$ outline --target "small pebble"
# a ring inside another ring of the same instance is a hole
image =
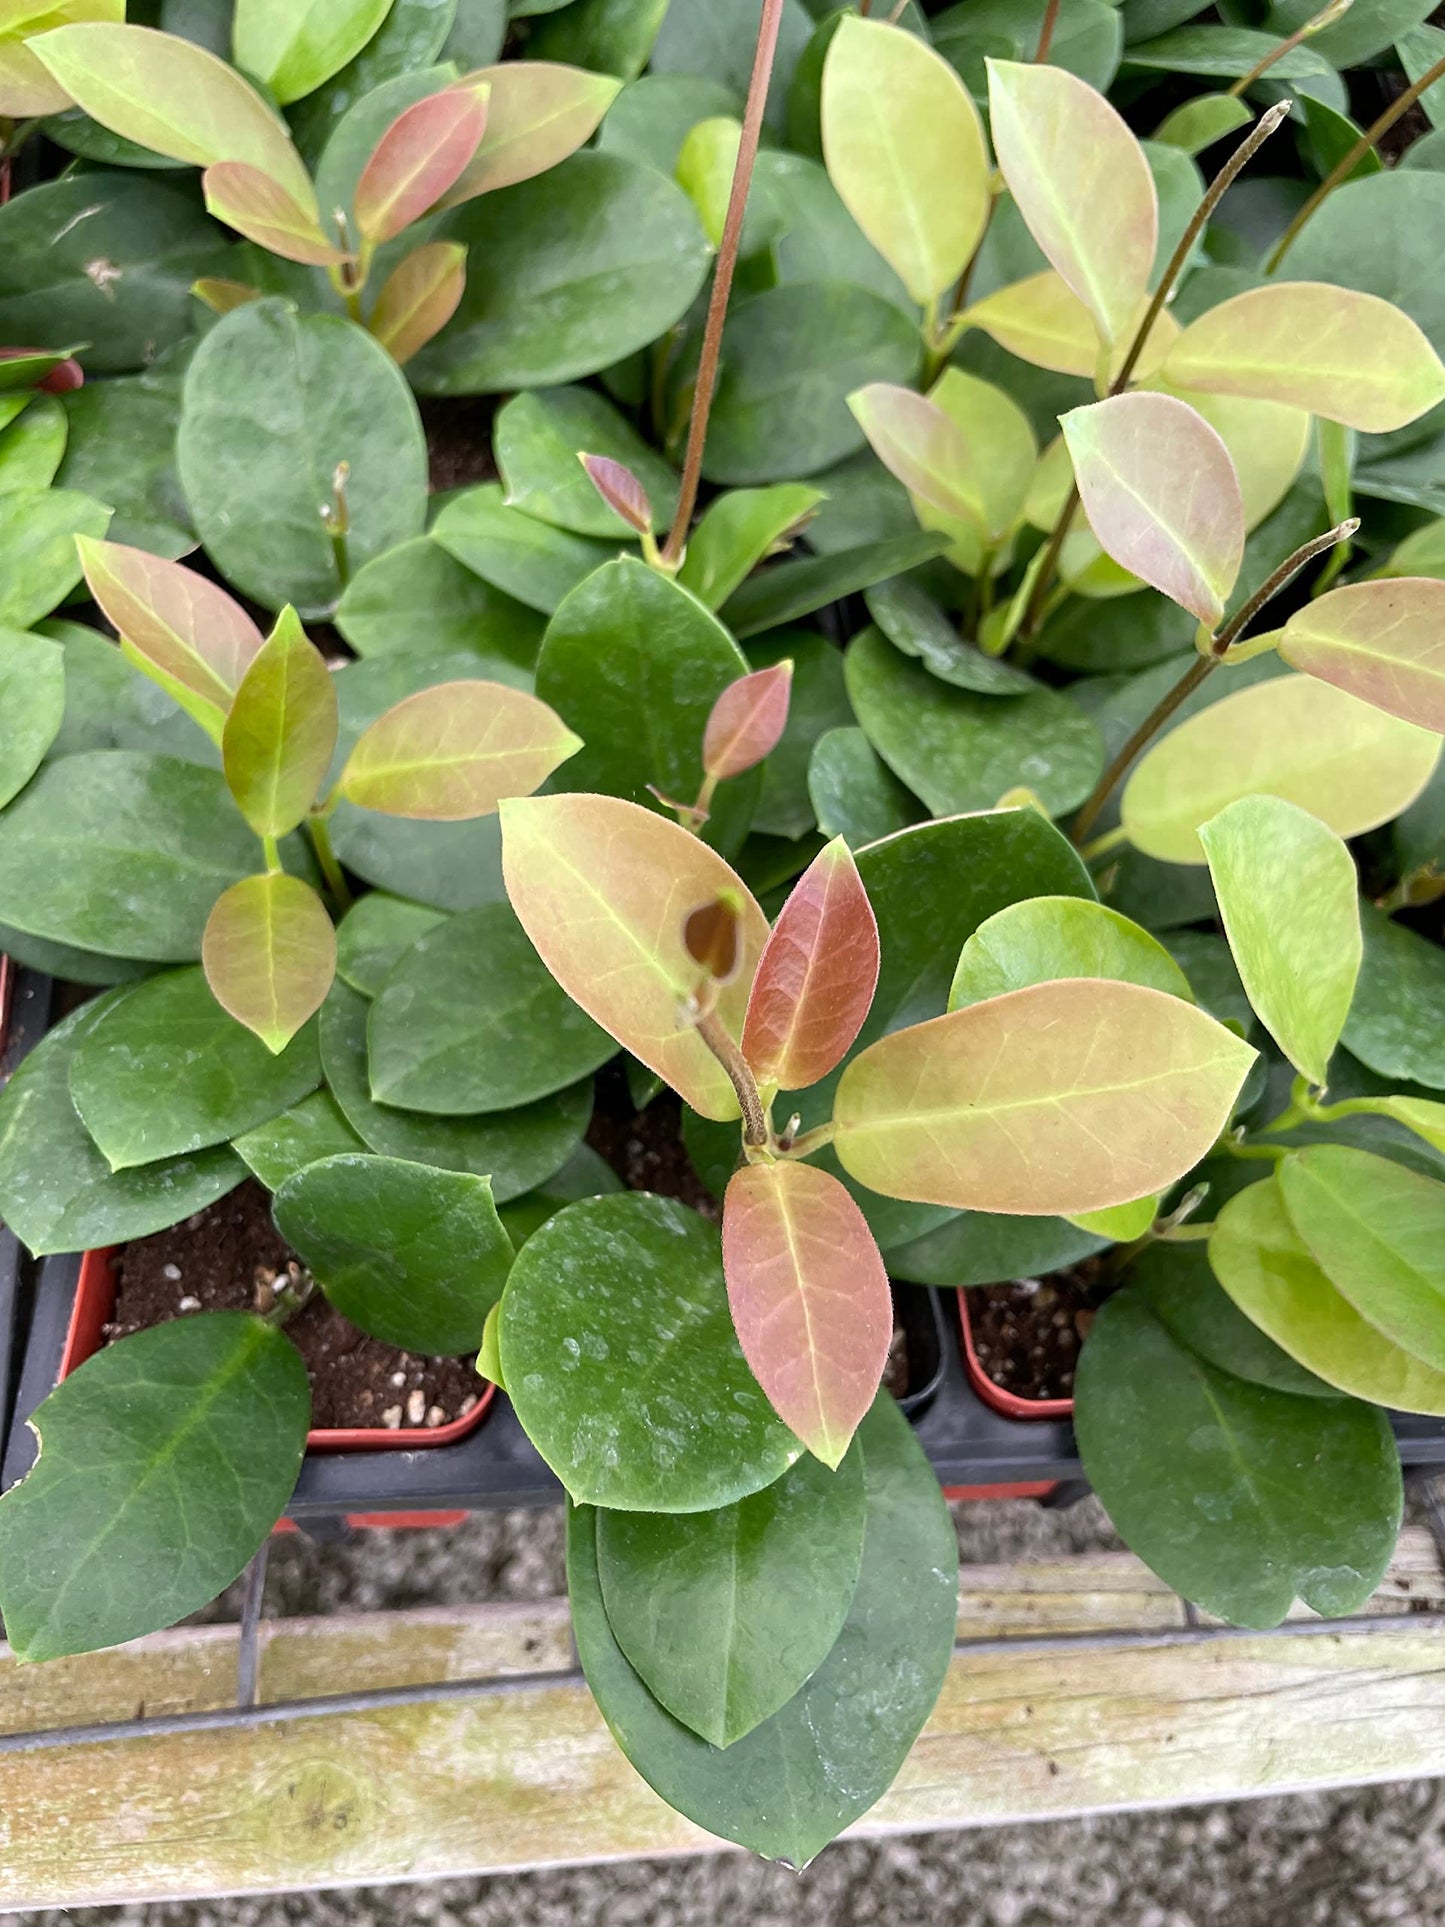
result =
[[[199,1311],[201,1307],[201,1301],[193,1295],[187,1294],[178,1301],[178,1312],[185,1313]]]
[[[402,1421],[402,1407],[398,1404],[385,1409],[382,1414],[382,1425],[388,1429],[400,1429]]]
[[[400,1370],[391,1375],[390,1382],[393,1387],[399,1389],[405,1385],[406,1381],[406,1374]]]
[[[168,1281],[175,1282],[182,1278],[182,1269],[174,1263],[168,1263],[163,1266],[163,1275]]]
[[[447,1416],[444,1409],[439,1405],[434,1405],[426,1412],[426,1423],[428,1427],[435,1428],[445,1423]]]
[[[464,1416],[474,1409],[478,1402],[477,1394],[469,1394],[460,1405],[458,1416]]]
[[[406,1404],[406,1414],[408,1422],[414,1425],[419,1425],[423,1422],[426,1412],[426,1401],[425,1394],[420,1388],[416,1388],[409,1394]]]

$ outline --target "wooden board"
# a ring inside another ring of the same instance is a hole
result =
[[[64,1906],[410,1878],[712,1849],[720,1844],[669,1811],[621,1758],[583,1687],[532,1682],[572,1665],[565,1602],[275,1622],[263,1630],[261,1697],[269,1702],[444,1679],[511,1678],[517,1685],[492,1697],[370,1709],[260,1725],[0,1756],[0,1908]],[[965,1567],[956,1654],[938,1707],[890,1793],[856,1830],[858,1834],[968,1825],[1445,1773],[1445,1629],[1411,1616],[1445,1609],[1445,1584],[1428,1534],[1408,1531],[1373,1611],[1394,1615],[1384,1629],[1229,1636],[1200,1643],[1175,1598],[1127,1554],[1007,1568]],[[166,1633],[105,1655],[22,1668],[0,1650],[0,1728],[7,1731],[227,1706],[235,1693],[236,1629],[212,1627]],[[1142,1645],[1108,1637],[1133,1628],[1151,1635]]]

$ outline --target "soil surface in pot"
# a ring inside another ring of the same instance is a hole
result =
[[[967,1290],[973,1344],[983,1371],[1000,1388],[1020,1398],[1046,1400],[1072,1397],[1077,1356],[1099,1306],[1115,1287],[1102,1254],[1040,1278],[1022,1278]]]
[[[118,1262],[116,1306],[105,1332],[106,1343],[197,1310],[267,1309],[277,1278],[303,1268],[272,1222],[268,1194],[256,1180],[248,1180],[228,1196],[176,1226],[122,1247]],[[317,1294],[285,1327],[306,1365],[313,1395],[312,1428],[431,1429],[466,1415],[487,1388],[468,1359],[417,1357],[365,1335]]]

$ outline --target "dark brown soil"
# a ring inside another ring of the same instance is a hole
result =
[[[1045,1400],[1072,1397],[1078,1353],[1098,1308],[1114,1287],[1106,1253],[1038,1279],[1028,1278],[968,1289],[967,1298],[974,1345],[983,1370],[994,1383],[1017,1397]]]
[[[304,1269],[272,1223],[267,1192],[250,1179],[228,1196],[172,1228],[124,1246],[119,1259],[116,1307],[105,1334],[107,1342],[199,1310],[267,1309],[274,1298],[277,1279],[305,1279]],[[364,1335],[318,1294],[285,1327],[305,1362],[313,1393],[313,1428],[385,1427],[403,1430],[428,1429],[462,1417],[486,1390],[468,1359],[416,1357]]]
[[[596,1103],[585,1141],[609,1164],[628,1189],[643,1190],[682,1201],[715,1223],[721,1216],[719,1203],[701,1182],[690,1161],[682,1138],[680,1098],[667,1089],[638,1113],[631,1103],[624,1073],[616,1066],[608,1066],[598,1077]]]
[[[437,493],[497,479],[498,472],[492,453],[491,429],[496,406],[489,397],[423,399],[420,405],[428,450],[430,486]]]

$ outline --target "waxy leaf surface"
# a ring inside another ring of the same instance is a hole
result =
[[[1072,896],[1041,896],[1022,899],[986,919],[965,942],[949,993],[948,1008],[953,1011],[1030,985],[1066,978],[1098,978],[1141,984],[1185,1000],[1194,1001],[1187,977],[1160,943],[1140,926],[1109,907]]]
[[[713,705],[703,737],[703,766],[707,775],[719,780],[740,775],[764,760],[778,744],[787,722],[793,670],[792,660],[787,659],[751,673],[726,686]]]
[[[1438,944],[1391,919],[1386,913],[1367,903],[1360,909],[1365,961],[1343,1038],[1351,1053],[1383,1077],[1415,1080],[1434,1089],[1445,1089],[1445,958]]]
[[[292,609],[283,610],[271,636],[251,661],[233,697],[222,735],[223,765],[229,789],[239,808],[259,837],[281,837],[295,828],[310,810],[332,759],[339,729],[336,687],[323,657],[307,637]]]
[[[440,821],[454,821],[491,814],[504,797],[529,794],[582,744],[546,704],[518,689],[481,680],[437,684],[399,702],[366,730],[353,748],[340,780],[341,793],[351,802],[386,814]]]
[[[465,287],[466,248],[456,243],[430,242],[408,253],[382,283],[368,321],[368,329],[400,366],[404,364],[447,324],[459,303]]]
[[[322,1158],[365,1150],[365,1144],[350,1127],[331,1093],[323,1089],[309,1095],[289,1110],[233,1140],[232,1149],[257,1179],[273,1194],[293,1173]]]
[[[484,135],[472,160],[442,202],[451,207],[476,195],[522,182],[557,165],[589,141],[622,85],[614,76],[552,61],[507,60],[503,65],[478,68],[465,77],[467,86],[487,92],[487,120]]]
[[[722,1120],[738,1116],[737,1099],[725,1072],[685,1018],[683,1006],[703,978],[684,946],[683,929],[688,914],[728,890],[737,898],[742,955],[739,973],[719,994],[716,1015],[735,1038],[740,1033],[754,970],[770,931],[753,897],[724,860],[674,822],[620,799],[582,794],[508,800],[502,811],[504,874],[511,904],[546,966],[575,1002],[704,1116]]]
[[[603,396],[585,387],[572,386],[517,394],[498,411],[493,427],[493,451],[504,483],[506,504],[558,528],[589,536],[633,539],[640,519],[627,520],[601,496],[578,457],[601,457],[623,467],[645,493],[654,513],[643,525],[655,529],[671,518],[677,504],[677,478],[667,463],[652,450],[624,415]]]
[[[202,177],[207,211],[258,245],[289,260],[322,267],[334,266],[345,258],[340,248],[323,233],[314,192],[302,199],[260,169],[244,161],[225,161],[212,164]]]
[[[324,905],[306,882],[283,873],[265,873],[241,880],[222,894],[213,908],[203,936],[202,963],[209,988],[221,1007],[258,1037],[275,1054],[283,1050],[305,1022],[321,1007],[335,977],[336,933]]]
[[[1279,652],[1290,664],[1398,717],[1438,733],[1445,733],[1445,581],[1421,577],[1350,584],[1310,601],[1288,619],[1280,639]]]
[[[1096,537],[1111,558],[1212,627],[1219,621],[1242,560],[1245,532],[1244,506],[1238,479],[1223,440],[1194,409],[1171,396],[1136,392],[1071,411],[1061,422],[1086,515]]]
[[[237,0],[233,26],[233,48],[236,64],[263,81],[282,105],[308,95],[340,70],[367,45],[392,9],[393,0]]]
[[[789,532],[803,523],[824,498],[822,491],[800,484],[782,484],[766,488],[733,490],[719,495],[708,507],[688,538],[685,557],[676,579],[711,609],[719,608],[745,580],[757,563],[784,544]]]
[[[816,1458],[836,1469],[879,1388],[892,1330],[892,1302],[885,1264],[859,1207],[839,1181],[823,1170],[798,1161],[743,1165],[728,1182],[723,1215],[723,1257],[733,1323],[745,1357],[776,1412]]]
[[[1250,1003],[1287,1057],[1314,1085],[1321,1085],[1348,1014],[1360,966],[1362,949],[1355,863],[1343,841],[1312,814],[1277,796],[1242,797],[1199,829],[1225,931]]]
[[[1132,1202],[1171,1183],[1206,1155],[1223,1128],[1256,1052],[1197,1008],[1156,990],[1118,981],[1070,979],[1028,987],[891,1034],[873,1044],[847,1066],[837,1090],[835,1150],[846,1171],[875,1190],[916,1201],[988,1211],[1070,1215]]]
[[[393,238],[442,199],[473,158],[487,122],[486,95],[465,87],[454,87],[426,97],[404,110],[384,133],[361,172],[352,201],[358,231],[366,241],[378,245]]]

